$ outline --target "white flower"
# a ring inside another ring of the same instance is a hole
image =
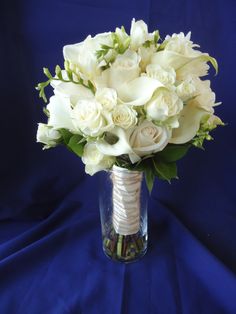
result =
[[[218,125],[222,125],[223,126],[224,124],[220,118],[218,116],[214,115],[210,115],[207,119],[204,124],[204,128],[205,126],[206,128],[211,130],[215,129]]]
[[[194,83],[193,78],[192,80],[191,78],[184,81],[177,86],[176,91],[177,95],[183,100],[181,101],[186,101],[193,97],[196,93],[196,87]]]
[[[115,89],[118,90],[121,85],[132,80],[133,80],[139,76],[140,70],[139,64],[140,60],[140,56],[135,52],[128,49],[124,54],[120,55],[117,56],[115,61],[112,63],[110,68],[106,70],[102,73],[102,78],[103,82],[99,84],[102,84]]]
[[[87,143],[84,148],[82,159],[82,160],[85,165],[85,172],[88,174],[93,175],[97,172],[103,170],[111,168],[115,161],[115,158],[113,157],[102,154],[97,148],[96,143]]]
[[[170,67],[165,68],[165,69],[160,66],[161,65],[155,64],[149,64],[146,68],[146,70],[147,76],[158,80],[164,85],[166,86],[170,86],[174,84],[176,79],[176,74],[174,69]]]
[[[124,28],[125,27],[119,28],[118,27],[115,29],[115,33],[118,38],[118,40],[121,44],[122,43],[123,46],[126,47],[129,45],[130,41],[130,37],[126,32]]]
[[[141,157],[155,153],[164,149],[168,143],[171,135],[170,131],[164,126],[157,126],[150,121],[144,120],[140,125],[136,126],[130,131],[128,136],[130,145],[135,154]]]
[[[110,88],[98,88],[96,92],[95,97],[98,102],[101,103],[104,110],[110,111],[116,106],[117,102],[117,94],[115,90]]]
[[[75,128],[81,131],[86,135],[93,137],[96,137],[101,135],[112,127],[112,122],[111,115],[105,111],[103,111],[102,105],[94,99],[95,100],[86,99],[88,100],[79,100],[73,110],[73,121]]]
[[[137,124],[138,119],[137,118],[137,112],[129,106],[125,105],[117,105],[114,109],[112,113],[113,123],[118,126],[124,128],[122,129],[127,129]]]
[[[161,88],[156,91],[151,100],[147,103],[146,108],[147,115],[148,119],[150,119],[156,121],[164,121],[170,118],[176,117],[177,119],[177,116],[183,108],[183,103],[181,99],[174,93],[163,88]],[[175,122],[175,127],[179,127],[177,126]]]
[[[101,73],[101,70],[98,63],[96,55],[97,50],[101,49],[101,44],[111,45],[112,43],[111,37],[111,33],[101,33],[92,38],[90,35],[82,42],[77,44],[64,46],[63,51],[64,59],[70,62],[72,67],[73,65],[77,73],[81,73],[85,75],[87,79],[93,79]]]
[[[172,136],[169,142],[175,144],[181,144],[186,143],[193,139],[199,129],[201,121],[204,117],[209,116],[209,112],[208,112],[201,108],[199,108],[195,105],[194,101],[190,101],[184,107],[182,111],[181,112],[179,119],[179,127],[174,129],[173,128]]]
[[[191,32],[190,32],[185,36],[183,32],[182,32],[178,34],[175,34],[175,33],[171,36],[167,35],[164,42],[165,50],[172,51],[185,56],[195,56],[199,55],[200,52],[196,50],[192,49],[195,47],[199,47],[199,45],[193,44],[194,43],[190,40],[191,36]]]
[[[62,97],[58,95],[55,95],[50,98],[49,104],[47,105],[47,109],[49,112],[49,116],[48,125],[54,127],[52,128],[57,129],[64,128],[73,131],[75,130],[72,120],[72,110],[69,98]]]
[[[108,143],[105,139],[97,140],[97,148],[104,154],[112,156],[119,156],[124,154],[128,155],[132,163],[135,163],[141,159],[141,157],[160,151],[167,145],[171,135],[171,133],[167,127],[163,126],[161,127],[156,125],[149,121],[145,120],[141,124],[130,129],[125,131],[125,130],[119,127],[116,127],[108,133],[112,135],[117,137],[117,141],[113,144]]]
[[[118,97],[121,103],[133,106],[141,106],[148,102],[152,97],[153,94],[158,88],[163,87],[163,84],[157,80],[146,76],[141,76],[129,82],[122,84],[118,91]]]
[[[215,93],[211,90],[210,86],[210,82],[211,81],[207,80],[204,81],[196,77],[193,82],[194,82],[196,89],[196,96],[193,101],[197,107],[202,108],[212,113],[214,112],[214,108],[213,107],[220,104],[221,103],[215,103],[215,97],[216,99]]]
[[[128,141],[127,134],[127,132],[123,129],[119,127],[115,126],[111,131],[109,131],[106,137],[97,141],[97,147],[103,154],[113,156],[120,156],[120,155],[133,153],[133,152]],[[116,139],[114,143],[109,140],[106,139],[112,137]],[[140,159],[137,155],[136,157],[137,157],[135,161],[131,162],[135,162]]]
[[[91,90],[79,84],[75,84],[71,82],[67,82],[57,81],[53,80],[51,84],[53,86],[55,95],[59,95],[61,97],[68,98],[68,99],[72,106],[74,106],[79,99],[89,98],[93,98],[94,96]],[[68,77],[64,70],[62,71],[63,75],[64,80],[68,80]]]
[[[182,33],[178,34],[173,34],[171,37],[167,36],[163,44],[164,50],[154,53],[151,59],[151,63],[160,65],[165,68],[169,66],[175,68],[177,80],[185,80],[187,76],[190,74],[198,77],[207,75],[209,67],[206,62],[211,62],[217,70],[217,64],[215,59],[211,57],[206,53],[202,53],[201,51],[192,49],[199,46],[193,43],[190,39],[191,33],[189,32],[186,36]]]
[[[47,149],[51,147],[55,147],[57,144],[58,139],[61,137],[59,132],[46,124],[40,123],[38,123],[37,135],[36,137],[38,142],[45,144],[44,148],[42,149]]]
[[[136,22],[135,19],[133,19],[131,24],[130,35],[131,41],[130,43],[131,49],[136,50],[147,40],[148,40],[148,28],[146,23],[143,22],[145,21],[140,20]]]
[[[142,46],[138,49],[138,53],[141,58],[140,65],[140,69],[141,67],[142,72],[145,72],[147,66],[151,61],[151,59],[153,55],[156,50],[156,47],[153,45],[149,46],[151,47],[146,47]]]
[[[191,76],[198,77],[202,77],[207,75],[210,67],[209,66],[206,61],[210,61],[205,59],[206,58],[210,58],[209,55],[205,54],[203,54],[198,57],[194,58],[192,58],[192,60],[185,61],[187,62],[177,69],[177,80],[182,81],[187,79],[190,73],[191,73]]]

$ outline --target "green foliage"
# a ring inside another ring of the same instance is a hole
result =
[[[157,157],[156,157],[152,159],[154,167],[155,173],[155,174],[159,179],[166,180],[170,183],[171,179],[177,178],[177,167],[175,162],[165,162],[160,159]]]
[[[55,68],[55,75],[53,76],[49,70],[48,68],[42,68],[44,73],[48,79],[47,81],[39,83],[36,87],[36,90],[40,91],[39,92],[39,97],[43,99],[45,103],[47,102],[47,98],[45,94],[45,89],[53,80],[58,81],[69,83],[70,82],[81,85],[89,89],[95,94],[95,88],[92,82],[89,80],[85,82],[75,71],[70,69],[70,66],[69,61],[65,61],[65,71],[67,75],[68,79],[64,79],[63,76],[61,67],[58,64]]]
[[[105,61],[106,65],[105,68],[108,68],[113,61],[114,61],[117,54],[123,54],[129,47],[130,41],[130,37],[126,32],[124,27],[122,26],[119,30],[119,32],[117,28],[116,32],[111,33],[112,44],[110,46],[102,44],[100,49],[96,51],[96,56],[99,61]]]
[[[178,145],[172,144],[174,145],[169,144],[164,150],[158,153],[157,154],[158,158],[166,162],[174,162],[184,157],[185,155],[188,151],[191,146],[191,145],[187,143],[188,144]]]
[[[152,169],[153,168],[147,167],[145,170],[145,178],[147,187],[150,194],[151,194],[153,188],[155,177],[155,175]]]
[[[153,40],[149,40],[145,41],[146,42],[142,45],[146,48],[150,48],[153,44],[157,49],[159,38],[160,40],[160,35],[158,30],[157,29],[154,33],[154,35]]]
[[[83,153],[84,145],[85,145],[85,141],[82,141],[82,136],[78,135],[73,135],[70,139],[67,145],[70,149],[70,150],[74,152],[77,156],[82,157]]]
[[[218,125],[224,126],[225,125],[217,116],[213,122],[209,123],[208,118],[209,120],[209,116],[206,116],[205,121],[203,120],[197,133],[195,137],[192,139],[191,144],[196,147],[202,149],[204,149],[203,145],[205,141],[205,140],[210,141],[214,139],[211,135],[210,132],[215,129]]]
[[[73,134],[67,130],[65,129],[60,129],[59,131],[62,137],[62,144],[64,144],[69,150],[77,155],[77,156],[82,157],[83,153],[83,150],[86,143],[86,141],[81,135],[77,134]]]

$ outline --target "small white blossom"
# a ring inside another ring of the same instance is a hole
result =
[[[45,144],[44,148],[42,149],[47,149],[56,146],[59,139],[61,137],[59,132],[46,124],[40,123],[39,122],[38,126],[36,138],[37,138],[37,142],[39,142]]]
[[[119,105],[115,107],[112,113],[113,123],[118,126],[123,128],[124,129],[128,129],[137,124],[138,119],[137,118],[137,112],[129,106],[127,105]]]
[[[103,170],[111,168],[115,161],[115,158],[110,156],[105,155],[98,150],[96,144],[97,143],[87,143],[84,148],[82,159],[82,160],[85,165],[85,172],[88,174],[93,175],[97,172]]]

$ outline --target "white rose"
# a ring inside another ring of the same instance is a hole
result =
[[[101,44],[105,44],[109,46],[112,44],[111,33],[101,33],[92,38],[90,35],[82,42],[77,44],[64,46],[63,51],[64,59],[70,62],[70,66],[78,73],[82,73],[89,79],[93,79],[101,73],[101,69],[100,69],[96,55],[97,50],[101,49]]]
[[[105,155],[98,150],[96,144],[94,143],[87,143],[84,148],[82,159],[82,160],[85,165],[85,172],[88,174],[93,175],[97,172],[103,170],[111,168],[115,161],[115,158],[110,156]]]
[[[186,101],[193,97],[194,96],[196,92],[196,88],[194,83],[192,79],[187,79],[177,86],[176,91],[177,95],[183,100],[181,101]]]
[[[117,94],[115,90],[110,88],[100,88],[96,90],[95,98],[98,102],[102,104],[103,109],[110,111],[116,106],[117,102]]]
[[[137,124],[138,119],[137,118],[137,112],[129,106],[125,105],[117,105],[114,109],[112,113],[113,123],[118,126],[124,128],[122,129],[127,129]]]
[[[66,98],[61,96],[57,94],[51,97],[48,106],[47,104],[47,109],[49,112],[49,116],[48,125],[54,127],[52,128],[57,129],[64,128],[72,131],[76,131],[75,130],[72,120],[72,111],[71,104],[69,98]]]
[[[37,142],[39,142],[44,144],[46,145],[42,148],[44,149],[47,149],[51,147],[55,147],[57,144],[58,139],[61,137],[59,132],[46,124],[40,123],[38,125],[37,134],[36,139],[37,137]]]
[[[139,64],[140,60],[140,56],[135,52],[128,49],[124,54],[120,55],[117,56],[116,59],[109,69],[105,70],[102,74],[103,80],[103,84],[109,87],[113,88],[117,90],[121,85],[125,83],[135,79],[135,78],[139,77],[140,69]]]
[[[131,49],[136,50],[147,40],[148,40],[148,28],[146,23],[143,22],[145,21],[140,20],[136,22],[135,19],[133,19],[131,24],[130,35],[131,41],[130,43]]]
[[[112,127],[112,119],[110,114],[103,110],[102,105],[94,99],[95,100],[86,99],[88,100],[79,100],[73,110],[73,121],[75,128],[81,130],[84,134],[89,136],[96,137],[101,135]]]
[[[129,133],[129,142],[135,154],[141,157],[155,153],[164,149],[168,143],[171,135],[170,131],[164,126],[157,126],[149,121],[145,120],[139,125],[134,127]]]
[[[174,69],[170,67],[163,69],[160,65],[156,64],[149,64],[146,68],[146,70],[147,76],[158,80],[164,85],[166,86],[170,86],[174,84],[176,79],[176,73]]]
[[[178,115],[183,108],[183,103],[181,99],[174,93],[167,90],[167,89],[159,88],[154,94],[151,100],[147,103],[146,108],[147,115],[148,119],[154,120],[157,121],[164,121],[170,118],[172,118]],[[175,125],[176,128],[179,125]]]

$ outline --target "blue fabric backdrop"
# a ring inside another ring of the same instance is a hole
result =
[[[236,314],[236,243],[235,154],[236,122],[235,96],[236,14],[235,1],[203,0],[158,0],[129,1],[97,0],[6,1],[2,0],[0,13],[1,99],[0,129],[1,139],[0,170],[0,314],[62,314],[67,313],[100,314],[147,314]],[[160,29],[162,37],[169,33],[192,30],[192,40],[201,44],[201,49],[216,57],[219,63],[219,76],[212,77],[212,85],[222,106],[217,108],[217,113],[230,125],[215,132],[215,142],[207,143],[205,152],[193,149],[179,164],[179,180],[172,183],[156,182],[149,205],[149,249],[147,255],[139,262],[127,265],[117,264],[107,259],[102,253],[99,215],[97,197],[97,177],[85,176],[82,162],[62,147],[43,152],[40,145],[35,143],[37,122],[45,120],[42,113],[42,104],[34,88],[36,83],[43,80],[42,67],[62,64],[62,45],[82,41],[87,34],[108,31],[123,24],[128,30],[132,17],[145,19],[151,30]]]

